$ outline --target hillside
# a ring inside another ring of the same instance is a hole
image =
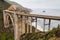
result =
[[[6,9],[11,5],[9,3],[5,2],[3,2],[0,0],[0,12],[2,12],[2,10]]]

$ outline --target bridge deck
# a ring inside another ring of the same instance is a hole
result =
[[[17,13],[17,15],[27,16],[39,18],[49,19],[56,20],[60,20],[60,16],[50,16],[44,15],[32,14],[25,14],[21,13],[21,14],[16,12],[5,10],[4,11],[12,13]]]

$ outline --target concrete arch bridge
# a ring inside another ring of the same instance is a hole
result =
[[[4,25],[5,28],[12,26],[13,26],[14,30],[14,38],[15,40],[19,40],[21,35],[25,33],[40,32],[41,31],[37,29],[37,19],[40,18],[44,19],[44,24],[43,22],[44,28],[43,26],[43,31],[45,31],[45,26],[48,25],[48,30],[50,30],[51,25],[50,27],[51,21],[52,20],[59,20],[60,22],[60,16],[51,16],[43,15],[31,14],[24,14],[24,12],[20,12],[22,13],[14,11],[4,10],[3,13]],[[50,20],[49,21],[49,23],[47,24],[45,24],[46,19]],[[32,24],[32,22],[35,22],[35,28]],[[11,23],[10,24],[10,22],[11,22]]]

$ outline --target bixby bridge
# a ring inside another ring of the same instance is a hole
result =
[[[14,38],[15,40],[19,40],[21,35],[25,33],[40,32],[38,31],[41,31],[37,29],[37,20],[38,18],[42,18],[44,21],[43,25],[44,25],[43,31],[45,31],[45,26],[48,25],[48,30],[50,30],[51,25],[50,27],[51,21],[52,20],[59,20],[60,22],[60,16],[50,16],[44,15],[32,14],[26,14],[23,12],[18,12],[14,11],[4,10],[3,13],[4,25],[5,28],[12,26],[14,29]],[[45,24],[45,20],[48,19],[49,21],[49,23],[47,24]],[[35,27],[32,26],[32,21],[36,22],[35,23]],[[10,22],[11,22],[11,23],[10,24]]]

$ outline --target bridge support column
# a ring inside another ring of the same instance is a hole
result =
[[[48,30],[50,30],[51,19],[49,19],[49,25]]]
[[[16,13],[14,13],[13,17],[14,15],[14,40],[20,40],[20,37],[18,29],[19,29],[18,26],[18,19]]]
[[[51,20],[50,18],[48,23],[47,25],[45,21],[47,20],[45,19],[44,19],[44,25],[43,30],[45,33],[45,26],[48,25],[48,32],[50,29]]]
[[[25,32],[25,16],[22,16],[22,34],[26,33]]]
[[[44,21],[44,25],[43,30],[45,33],[45,18]]]

